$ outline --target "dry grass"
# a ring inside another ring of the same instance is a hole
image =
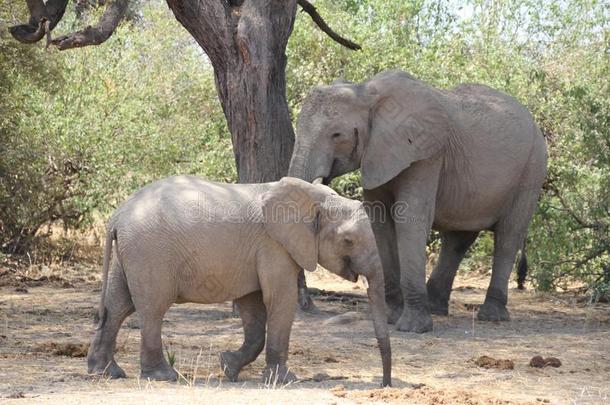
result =
[[[578,297],[568,294],[541,294],[511,289],[509,305],[513,320],[507,323],[481,323],[476,320],[476,305],[483,300],[487,278],[462,278],[457,281],[448,317],[435,317],[435,331],[422,335],[393,332],[394,389],[378,390],[381,368],[370,322],[366,315],[366,300],[317,301],[322,313],[318,315],[298,315],[291,338],[289,366],[304,381],[284,386],[275,381],[262,382],[260,378],[264,365],[264,355],[243,370],[237,383],[225,381],[217,357],[220,351],[240,347],[242,336],[240,319],[230,317],[230,304],[174,306],[169,312],[164,323],[164,345],[175,356],[175,364],[182,377],[174,384],[143,381],[138,378],[139,331],[137,317],[129,318],[120,331],[116,358],[130,378],[118,381],[87,375],[84,358],[70,356],[88,344],[94,329],[92,319],[99,297],[98,266],[61,268],[61,279],[71,284],[68,288],[51,278],[57,269],[50,270],[48,281],[23,281],[1,284],[7,275],[0,278],[0,397],[20,404],[33,401],[71,403],[121,402],[174,403],[226,402],[231,403],[432,403],[448,404],[515,403],[604,403],[610,396],[610,308],[607,304],[589,305],[578,302]],[[365,296],[365,285],[347,283],[319,270],[308,278],[313,287]],[[513,361],[514,369],[486,369],[477,366],[473,360],[481,356]],[[562,367],[530,368],[529,361],[536,355],[561,359]],[[28,270],[16,267],[9,278],[19,277]],[[346,322],[334,322],[339,314]],[[15,290],[24,285],[28,293]]]

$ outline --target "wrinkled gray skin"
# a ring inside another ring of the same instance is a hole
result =
[[[310,184],[299,179],[285,178],[278,182],[262,184],[218,184],[191,176],[177,176],[158,181],[137,192],[118,208],[109,221],[104,262],[104,272],[99,324],[88,354],[89,373],[106,374],[115,378],[124,377],[125,373],[114,360],[116,338],[122,321],[136,310],[139,316],[141,333],[141,377],[159,380],[175,380],[178,374],[165,360],[162,349],[161,330],[164,314],[173,303],[215,303],[236,300],[242,320],[245,339],[240,349],[220,353],[221,365],[228,379],[235,381],[242,367],[254,361],[266,344],[266,367],[263,378],[285,382],[297,378],[286,367],[289,339],[297,302],[297,277],[300,269],[315,270],[317,263],[347,280],[356,281],[359,275],[367,277],[370,308],[382,358],[384,385],[390,385],[391,353],[386,318],[383,273],[371,226],[361,204],[339,196],[326,186]]]
[[[500,321],[510,319],[506,308],[509,278],[516,253],[523,243],[546,173],[547,152],[544,140],[530,113],[516,99],[483,85],[461,85],[449,90],[436,89],[401,71],[386,71],[361,84],[340,82],[314,88],[304,102],[297,124],[297,139],[288,175],[312,182],[322,178],[326,185],[333,177],[361,168],[365,200],[382,202],[386,216],[380,221],[378,209],[372,222],[384,270],[389,319],[401,331],[423,332],[432,330],[431,313],[446,315],[453,280],[461,260],[481,230],[492,230],[494,234],[494,254],[492,274],[485,301],[478,313],[479,320]],[[431,227],[441,232],[442,246],[438,263],[426,285],[425,274],[425,246]],[[400,212],[392,219],[389,214],[396,202]]]

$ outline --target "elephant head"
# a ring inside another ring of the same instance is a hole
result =
[[[328,187],[321,185],[314,185],[295,178],[286,177],[279,181],[263,196],[262,207],[265,229],[269,236],[284,247],[298,265],[309,271],[314,271],[318,263],[328,270],[354,283],[361,276],[365,276],[368,282],[367,292],[375,331],[381,353],[383,368],[383,385],[391,385],[391,350],[386,318],[383,271],[371,225],[364,207],[360,202],[341,197]]]
[[[403,72],[390,71],[382,73],[363,83],[336,82],[327,86],[319,86],[313,89],[305,100],[297,122],[297,137],[288,175],[312,182],[322,182],[326,185],[336,176],[361,168],[364,189],[373,189],[387,182],[416,161],[430,158],[441,152],[447,143],[453,128],[439,91]]]

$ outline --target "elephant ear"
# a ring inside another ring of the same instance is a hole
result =
[[[364,189],[373,189],[386,183],[417,161],[428,159],[439,153],[448,141],[452,129],[448,113],[439,100],[435,90],[418,81],[402,78],[406,83],[395,86],[384,85],[378,89],[374,87],[370,88],[371,108],[369,119],[369,136],[364,149],[361,162],[362,181]]]
[[[285,177],[271,187],[271,189],[262,196],[262,211],[264,219],[264,227],[269,236],[282,245],[288,252],[297,264],[308,271],[315,271],[318,260],[318,238],[320,206],[320,198],[316,199],[320,192],[317,187],[302,180],[290,177]]]

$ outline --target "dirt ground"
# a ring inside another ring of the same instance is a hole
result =
[[[87,375],[84,355],[94,328],[92,320],[99,298],[99,276],[87,268],[54,272],[57,277],[20,281],[0,268],[0,402],[20,404],[35,402],[76,404],[133,402],[156,403],[316,403],[332,404],[355,403],[471,404],[546,403],[610,403],[610,306],[606,304],[589,305],[568,294],[543,294],[511,288],[509,302],[512,321],[505,323],[483,323],[476,320],[476,306],[483,301],[487,277],[461,277],[456,280],[448,317],[434,317],[434,331],[423,335],[392,332],[394,389],[380,389],[381,366],[371,324],[366,315],[366,299],[351,296],[365,296],[365,285],[345,282],[323,271],[317,271],[309,277],[310,286],[327,291],[349,293],[349,297],[321,294],[315,298],[321,313],[315,315],[299,314],[293,328],[288,366],[304,381],[287,385],[265,384],[260,381],[264,355],[243,370],[237,384],[223,380],[217,356],[221,350],[238,348],[242,339],[240,319],[231,317],[231,304],[209,305],[176,305],[167,313],[163,334],[167,351],[175,356],[176,368],[184,377],[177,383],[148,382],[138,379],[139,337],[137,315],[128,318],[119,335],[116,359],[130,377],[122,380],[111,380]],[[529,360],[536,355],[557,357],[561,363],[560,367],[533,368]]]

